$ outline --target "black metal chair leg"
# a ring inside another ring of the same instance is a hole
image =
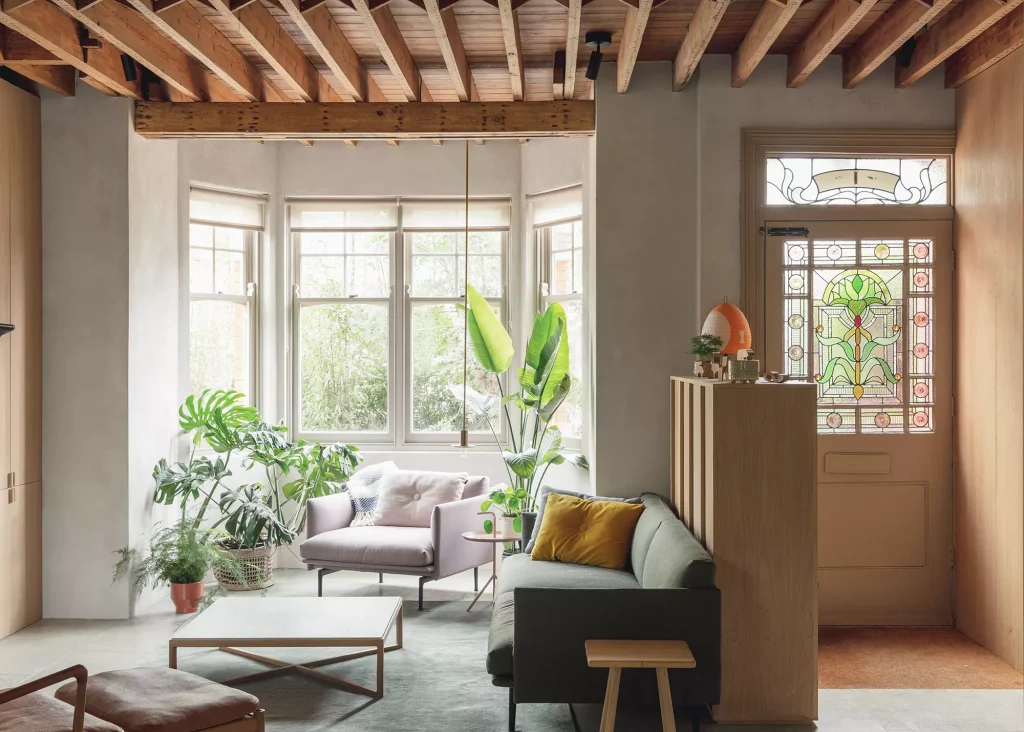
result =
[[[474,567],[474,592],[478,592],[479,591],[478,584],[478,567]]]
[[[514,690],[511,686],[509,689],[509,723],[508,732],[515,732],[516,726],[516,704],[514,698]]]
[[[325,573],[323,569],[318,570],[318,597],[323,597],[323,578]]]
[[[418,608],[421,612],[423,609],[423,602],[424,584],[431,578],[425,577],[419,577],[419,589],[418,604]]]
[[[692,732],[699,732],[700,728],[701,712],[701,707],[695,707],[691,710],[692,728]]]
[[[379,584],[382,584],[383,582],[383,573],[379,573]]]

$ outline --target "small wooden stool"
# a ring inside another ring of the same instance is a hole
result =
[[[587,640],[585,644],[588,666],[609,669],[607,688],[602,714],[600,732],[614,732],[621,668],[652,668],[656,671],[663,730],[667,732],[676,732],[668,675],[668,668],[695,668],[696,664],[688,645],[682,641]]]

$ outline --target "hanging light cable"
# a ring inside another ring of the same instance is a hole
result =
[[[469,304],[468,300],[469,260],[469,177],[470,173],[469,162],[469,140],[468,137],[465,141],[465,199],[464,256],[464,348],[463,381],[462,423],[458,447],[462,448],[464,455],[466,449],[474,446],[469,443],[467,417],[468,376],[468,343],[469,337],[468,326]]]

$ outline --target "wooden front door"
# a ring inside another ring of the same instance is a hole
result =
[[[818,538],[819,616],[820,624],[887,625],[951,624],[952,618],[952,273],[951,224],[947,221],[859,221],[767,221],[765,251],[765,367],[818,384]]]

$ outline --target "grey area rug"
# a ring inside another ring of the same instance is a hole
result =
[[[404,603],[404,648],[385,653],[385,697],[378,701],[344,691],[299,674],[288,673],[238,686],[258,697],[267,714],[267,732],[316,732],[322,730],[356,730],[368,732],[432,731],[503,732],[507,729],[507,689],[494,687],[485,666],[490,605],[477,606],[467,613],[468,602],[426,603],[424,611],[417,611],[415,602]],[[179,668],[218,681],[266,670],[266,665],[212,649],[180,649]],[[519,705],[517,729],[526,732],[574,732],[568,705]],[[376,686],[375,659],[369,656],[318,669],[368,688]],[[252,649],[257,653],[289,662],[311,661],[344,653],[348,649]]]

